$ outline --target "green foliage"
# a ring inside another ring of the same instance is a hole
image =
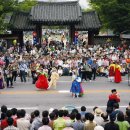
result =
[[[8,25],[6,24],[8,23],[4,23],[4,20],[6,15],[11,13],[15,11],[29,11],[33,5],[34,6],[36,4],[36,0],[24,0],[21,2],[17,2],[20,0],[0,0],[0,24],[1,22],[0,27],[0,33],[3,33],[6,29]]]
[[[112,29],[115,33],[119,33],[125,30],[130,30],[130,0],[90,0],[90,3],[93,9],[95,9],[98,13],[102,22],[103,26],[103,28],[107,28]]]
[[[37,3],[36,0],[25,0],[23,1],[18,3],[15,9],[15,10],[22,11],[29,11],[31,8],[33,6]]]

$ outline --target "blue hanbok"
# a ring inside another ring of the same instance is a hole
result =
[[[75,79],[72,83],[72,85],[70,91],[71,93],[72,91],[72,95],[73,97],[76,96],[74,95],[79,96],[80,92],[81,92],[80,83],[81,82],[77,82]]]

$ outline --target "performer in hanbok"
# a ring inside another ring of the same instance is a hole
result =
[[[72,82],[72,85],[70,91],[71,93],[72,91],[72,97],[75,98],[76,96],[76,98],[80,96],[82,96],[83,92],[83,90],[81,86],[81,79],[82,78],[78,77]]]
[[[49,83],[49,89],[52,88],[56,89],[57,85],[57,80],[59,79],[59,75],[56,68],[52,68],[51,75],[50,79],[51,79]]]
[[[47,90],[49,86],[48,84],[47,73],[43,72],[41,72],[38,70],[36,71],[38,75],[38,79],[35,84],[37,86],[35,87],[39,89],[43,89]]]
[[[115,63],[114,62],[110,64],[109,69],[109,76],[108,77],[110,82],[114,82],[115,70]]]
[[[121,71],[120,73],[121,69],[121,66],[120,65],[116,63],[115,66],[115,80],[114,78],[115,83],[120,83],[122,80],[121,75]]]

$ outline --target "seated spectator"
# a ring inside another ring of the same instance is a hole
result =
[[[30,128],[30,121],[25,118],[26,112],[23,108],[22,110],[21,108],[20,117],[21,118],[17,119],[17,126],[19,129],[20,130],[29,130]]]
[[[3,105],[2,107],[1,105],[1,115],[0,120],[2,120],[6,118],[7,106]]]
[[[113,108],[113,110],[111,114],[112,115],[116,117],[117,117],[118,113],[120,112],[119,108],[119,104],[118,103],[114,103]]]
[[[81,119],[84,121],[85,120],[86,108],[87,107],[83,106],[81,108],[81,113],[80,111],[81,117]]]
[[[66,123],[66,127],[62,130],[74,130],[72,127],[72,122],[71,121],[67,121]]]
[[[127,120],[126,122],[125,119],[123,112],[119,112],[117,116],[117,122],[116,122],[119,127],[119,130],[128,130],[130,127],[130,125]]]
[[[35,110],[34,113],[34,117],[35,117],[31,125],[31,126],[30,130],[38,130],[38,128],[42,126],[42,122],[39,116],[40,116],[40,114],[39,110]]]
[[[1,130],[2,130],[8,126],[8,121],[7,123],[8,118],[11,118],[12,116],[12,111],[11,110],[7,110],[7,114],[6,112],[7,117],[1,121]],[[13,121],[13,125],[16,126],[16,121]]]
[[[119,126],[114,122],[116,120],[115,116],[111,115],[110,116],[110,122],[106,124],[105,125],[104,130],[119,130]]]
[[[94,120],[94,116],[91,112],[88,117],[89,122],[86,124],[85,122],[84,130],[94,130],[94,128],[95,128],[97,124],[92,120]]]
[[[74,129],[75,130],[83,130],[84,128],[84,123],[81,122],[81,115],[82,114],[78,113],[76,115],[76,120],[77,121],[73,122],[72,126]]]
[[[58,115],[60,116],[55,120],[54,121],[53,126],[54,130],[63,130],[61,129],[65,128],[66,124],[65,119],[63,119],[63,110],[59,110]]]
[[[63,118],[66,120],[70,120],[69,114],[68,110],[63,110]]]
[[[105,129],[101,126],[97,126],[93,129],[96,130],[103,130]]]
[[[102,125],[104,128],[105,124],[107,124],[109,122],[108,118],[108,114],[103,113],[102,115],[101,113],[101,117],[102,117],[104,121]]]
[[[43,117],[48,117],[49,116],[49,112],[46,110],[45,109],[42,113],[42,117],[45,118]]]
[[[130,103],[129,101],[129,105],[126,109],[126,110],[130,110]]]
[[[12,113],[12,118],[15,119],[17,118],[17,109],[15,108],[13,108],[11,109]]]
[[[13,126],[14,122],[13,118],[8,118],[7,120],[8,126],[3,130],[19,130],[17,127]]]
[[[49,114],[49,120],[50,118],[49,123],[49,125],[53,130],[53,126],[55,118],[55,113],[53,112]]]
[[[130,125],[130,109],[129,109],[127,110],[126,111],[125,120],[129,122]]]
[[[102,124],[103,126],[104,121],[102,117],[100,116],[104,113],[103,112],[100,108],[97,108],[95,111],[94,118],[94,122],[95,120],[96,124],[101,126]]]
[[[48,125],[49,123],[49,118],[48,117],[44,117],[42,120],[43,126],[42,126],[37,130],[52,130],[52,128]]]

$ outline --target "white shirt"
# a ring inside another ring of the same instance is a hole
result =
[[[19,129],[20,130],[29,130],[30,128],[30,124],[29,120],[28,120],[24,118],[21,118],[17,120],[17,126]]]
[[[44,125],[37,130],[52,130],[52,128],[51,127],[47,125]]]
[[[13,126],[9,126],[4,129],[5,130],[19,130],[19,128]]]

